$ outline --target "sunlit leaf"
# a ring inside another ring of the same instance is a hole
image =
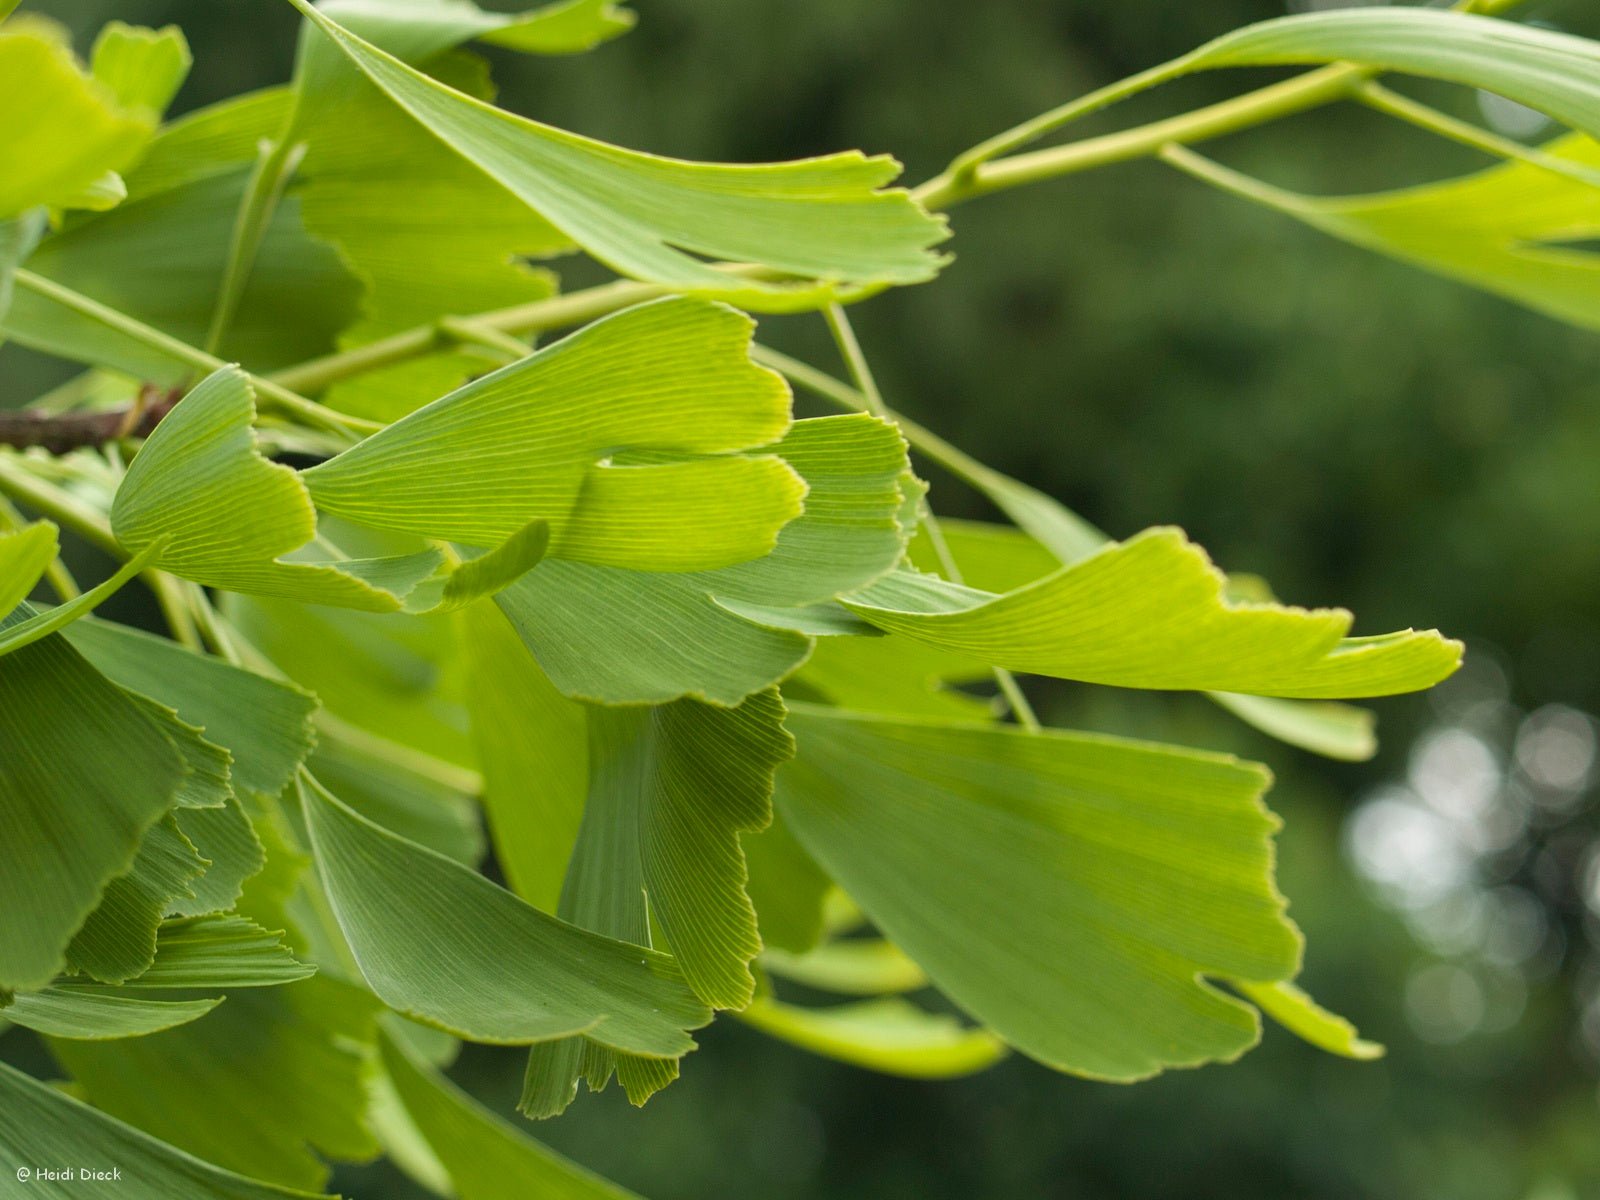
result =
[[[159,30],[132,26],[115,20],[106,24],[97,36],[91,56],[91,71],[95,79],[107,88],[124,108],[145,111],[158,115],[164,112],[186,77],[192,62],[186,39],[177,27],[171,25]]]
[[[1448,676],[1459,664],[1462,646],[1429,631],[1347,639],[1351,618],[1348,612],[1227,603],[1223,576],[1179,530],[1157,529],[1119,543],[1039,581],[1000,596],[951,584],[932,576],[899,573],[847,598],[847,605],[878,627],[1013,670],[1118,686],[1186,690],[1218,690],[1287,697],[1320,698],[1385,695],[1422,689]]]
[[[311,1195],[247,1179],[200,1160],[69,1097],[60,1090],[38,1082],[0,1062],[0,1151],[7,1163],[95,1161],[116,1165],[123,1174],[117,1193],[132,1200],[170,1200],[180,1196],[188,1200],[304,1200]],[[67,1200],[85,1194],[82,1182],[40,1180],[28,1183],[27,1194],[52,1200]]]
[[[779,305],[798,296],[811,302],[833,284],[916,283],[932,277],[941,262],[928,248],[945,236],[942,223],[928,216],[902,191],[878,191],[899,172],[890,158],[867,158],[856,152],[785,164],[727,165],[692,163],[635,153],[505,113],[452,90],[356,36],[302,0],[295,5],[367,76],[419,122],[588,251],[621,273],[680,289],[737,297],[741,303]],[[703,258],[754,262],[819,283],[784,286],[730,275]]]
[[[267,987],[296,982],[315,973],[312,967],[297,961],[283,942],[283,934],[270,932],[239,916],[210,916],[196,919],[168,921],[159,929],[153,963],[145,972],[123,985],[123,989],[202,989]]]
[[[109,91],[88,76],[74,59],[63,31],[35,19],[9,21],[0,32],[0,111],[7,115],[0,133],[0,219],[13,217],[40,204],[60,205],[89,188],[107,171],[117,170],[129,163],[154,131],[154,115],[122,108]]]
[[[16,532],[0,533],[0,616],[10,614],[30,593],[59,551],[58,527],[47,521],[37,521]]]
[[[1325,1051],[1353,1059],[1368,1060],[1383,1057],[1384,1046],[1362,1039],[1349,1021],[1324,1009],[1292,982],[1282,981],[1270,984],[1257,984],[1240,981],[1234,985],[1266,1014],[1299,1037]]]
[[[788,723],[800,746],[796,759],[777,774],[777,805],[799,839],[872,919],[953,1000],[1023,1053],[1062,1070],[1104,1079],[1138,1079],[1168,1067],[1235,1058],[1258,1040],[1256,1013],[1203,981],[1202,976],[1267,983],[1290,978],[1299,967],[1300,939],[1273,884],[1270,836],[1277,823],[1260,803],[1266,772],[1230,758],[1104,737],[952,723],[870,718],[794,705]]]
[[[306,811],[321,875],[339,923],[367,980],[382,999],[398,1012],[472,1040],[522,1045],[581,1032],[616,1048],[652,1056],[676,1057],[694,1048],[687,1031],[708,1021],[709,1011],[694,1000],[672,958],[586,932],[534,909],[473,871],[377,827],[322,790],[306,790]],[[427,958],[417,958],[412,949],[419,939],[433,948]]]
[[[688,695],[729,706],[789,675],[810,653],[809,621],[800,619],[780,628],[782,619],[883,575],[898,562],[908,537],[907,500],[921,489],[907,467],[904,443],[895,428],[872,417],[856,415],[800,421],[768,451],[782,456],[807,482],[805,513],[779,531],[776,547],[763,558],[719,570],[680,575],[648,574],[572,564],[546,563],[495,597],[556,687],[566,695],[606,703],[659,703]]]
[[[332,738],[324,738],[310,762],[313,774],[353,809],[394,833],[471,867],[481,860],[485,849],[485,838],[474,798],[438,779],[407,769],[405,764],[383,755],[379,749],[358,746]]]
[[[312,542],[316,535],[315,510],[297,471],[260,456],[252,428],[255,412],[252,392],[241,371],[225,367],[211,375],[178,403],[150,436],[119,487],[111,512],[111,524],[121,543],[136,552],[162,537],[169,540],[156,559],[164,569],[211,586],[380,611],[400,608],[403,596],[438,568],[442,560],[435,550],[393,559],[312,563],[280,558]]]
[[[113,575],[94,587],[58,605],[32,614],[0,631],[0,655],[9,654],[61,630],[87,614],[148,567],[165,547],[165,539],[157,539],[121,566]]]
[[[780,377],[748,361],[751,322],[731,309],[695,300],[670,299],[628,309],[437,401],[303,475],[317,506],[359,524],[485,546],[496,545],[539,518],[551,524],[550,553],[557,557],[647,570],[690,571],[739,563],[767,553],[782,526],[800,514],[804,485],[780,457],[742,454],[778,439],[789,427],[789,396]],[[609,460],[627,450],[674,457],[609,465]]]
[[[1512,163],[1447,182],[1364,196],[1315,197],[1270,186],[1209,161],[1186,159],[1181,163],[1203,178],[1297,218],[1333,236],[1491,291],[1563,320],[1591,328],[1600,327],[1600,260],[1590,244],[1600,232],[1596,187],[1527,163]],[[1545,147],[1547,153],[1576,164],[1600,168],[1600,144],[1577,133]]]
[[[988,1031],[964,1026],[954,1017],[929,1013],[899,998],[886,998],[826,1007],[800,1007],[762,996],[739,1014],[741,1020],[768,1034],[816,1054],[883,1073],[919,1079],[956,1078],[987,1069],[1007,1055],[1006,1044]]]

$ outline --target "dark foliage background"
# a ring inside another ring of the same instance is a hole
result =
[[[1384,750],[1374,764],[1341,768],[1262,741],[1194,700],[1061,689],[1040,695],[1050,719],[1187,740],[1262,757],[1280,774],[1282,884],[1309,939],[1308,984],[1392,1051],[1376,1066],[1327,1059],[1274,1030],[1244,1062],[1119,1089],[1062,1078],[1019,1060],[960,1084],[892,1081],[804,1057],[721,1021],[675,1086],[637,1114],[614,1093],[585,1100],[538,1135],[650,1197],[919,1198],[1570,1200],[1600,1193],[1600,1004],[1591,872],[1594,713],[1600,700],[1600,338],[1336,243],[1150,164],[1124,166],[978,202],[954,213],[957,260],[938,284],[888,296],[858,311],[858,328],[891,402],[991,463],[1051,492],[1119,537],[1153,523],[1181,523],[1229,569],[1263,573],[1289,601],[1354,607],[1364,631],[1435,624],[1470,642],[1471,670],[1440,696],[1383,703]],[[874,0],[638,0],[639,30],[590,56],[556,61],[497,56],[504,104],[553,123],[655,152],[716,159],[772,159],[853,146],[898,154],[915,183],[965,145],[1082,90],[1183,51],[1237,24],[1283,13],[1273,0],[1176,5],[1156,0]],[[1479,160],[1371,115],[1340,109],[1216,146],[1232,164],[1307,190],[1344,191],[1436,178]],[[185,27],[197,61],[180,108],[284,78],[292,56],[294,13],[274,0],[42,0],[84,40],[108,17]],[[469,1050],[455,1074],[506,1112],[518,1083],[516,1056]],[[1249,78],[1198,79],[1117,113],[1119,122],[1232,92]],[[19,405],[54,378],[56,366],[11,355],[0,403]],[[770,321],[773,342],[834,367],[817,320]],[[340,1185],[364,1200],[412,1195],[397,1175],[375,1168],[341,1173]],[[1548,0],[1529,14],[1593,36],[1600,30],[1591,5]],[[992,516],[956,483],[930,472],[941,511]],[[1445,93],[1440,101],[1473,116],[1476,98]],[[14,1033],[0,1052],[32,1054]]]

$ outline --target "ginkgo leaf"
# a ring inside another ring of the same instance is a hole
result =
[[[49,1036],[76,1040],[109,1041],[145,1036],[197,1020],[218,1006],[222,999],[190,1000],[156,1000],[122,994],[119,989],[82,988],[69,982],[57,984],[38,992],[21,994],[6,1010],[6,1020]]]
[[[183,757],[189,772],[174,799],[175,809],[218,809],[224,806],[232,794],[231,771],[231,756],[228,750],[207,740],[202,729],[182,721],[173,710],[135,692],[127,691],[128,696],[157,724]]]
[[[1243,66],[1310,64],[1343,61],[1439,79],[1487,90],[1526,105],[1586,132],[1600,135],[1600,48],[1593,41],[1555,30],[1474,15],[1417,8],[1368,8],[1311,13],[1265,21],[1221,36],[1173,65],[1185,70]]]
[[[161,538],[169,539],[156,558],[162,569],[210,586],[379,611],[399,609],[403,596],[436,571],[443,560],[436,550],[393,559],[315,563],[283,560],[281,556],[302,548],[316,537],[315,510],[298,472],[260,456],[252,427],[255,416],[254,397],[243,373],[233,367],[217,370],[181,400],[154,430],[119,486],[111,511],[111,525],[121,543],[135,553]]]
[[[37,521],[16,532],[0,533],[0,616],[8,615],[27,597],[59,551],[58,527],[47,521]]]
[[[167,914],[176,911],[179,898],[193,898],[191,883],[206,870],[207,862],[179,829],[175,817],[169,815],[146,834],[131,868],[108,884],[100,902],[75,935],[66,953],[69,967],[104,983],[121,984],[145,971],[153,962],[158,928]]]
[[[132,26],[114,19],[103,26],[95,40],[90,62],[92,76],[110,91],[122,107],[133,110],[142,110],[158,115],[165,111],[187,76],[192,60],[186,39],[175,25],[156,30]]]
[[[880,191],[900,170],[892,160],[852,153],[782,164],[734,165],[692,163],[631,152],[505,113],[439,83],[355,35],[303,0],[292,0],[329,41],[370,79],[419,122],[590,253],[619,272],[679,290],[729,296],[747,307],[813,303],[839,286],[920,282],[933,277],[942,261],[929,248],[945,236],[945,227],[901,191]],[[815,282],[787,286],[727,273],[704,258],[753,262]]]
[[[1269,983],[1292,977],[1299,965],[1300,938],[1273,883],[1270,837],[1277,823],[1260,802],[1267,772],[1227,757],[1098,736],[946,722],[875,718],[793,704],[788,724],[800,747],[796,759],[778,773],[776,803],[798,838],[879,927],[954,1001],[1022,1052],[1057,1069],[1104,1079],[1135,1080],[1169,1067],[1232,1059],[1257,1042],[1256,1012],[1210,986],[1202,977]]]
[[[1047,495],[1030,490],[1020,518],[1008,508],[1020,529],[967,521],[944,521],[941,535],[967,582],[987,591],[1004,592],[1019,588],[1087,557],[1108,545],[1111,540]],[[873,681],[900,677],[913,668],[936,680],[956,682],[972,678],[958,654],[941,664],[932,646],[915,655],[902,637],[877,647],[854,645],[834,646],[807,667],[811,681],[838,705],[880,711],[903,711],[939,715],[935,705],[957,706],[966,698],[950,691],[928,693],[921,709],[905,705],[923,693],[900,688],[898,710],[874,698],[885,690]],[[1370,711],[1338,703],[1212,692],[1207,696],[1239,718],[1277,739],[1329,757],[1359,762],[1376,753],[1375,718]],[[1239,576],[1230,576],[1223,593],[1229,602],[1276,602],[1270,588],[1258,579],[1247,592]],[[913,564],[926,571],[939,571],[939,556],[926,536],[913,541],[909,556]],[[877,669],[868,675],[855,675],[869,660]]]
[[[0,1154],[7,1163],[92,1161],[115,1164],[123,1176],[117,1193],[132,1200],[263,1200],[315,1200],[311,1193],[281,1188],[249,1179],[201,1161],[0,1062]],[[28,1194],[50,1200],[67,1200],[85,1194],[82,1182],[38,1179],[27,1185]]]
[[[568,696],[604,703],[662,703],[686,695],[729,706],[787,676],[804,661],[812,645],[806,629],[823,633],[803,617],[810,606],[880,577],[899,561],[911,531],[907,517],[908,497],[919,495],[921,484],[910,474],[904,442],[893,425],[860,414],[800,421],[768,451],[782,456],[807,482],[806,512],[782,529],[770,555],[720,570],[685,574],[653,574],[549,562],[495,597],[556,687]]]
[[[209,170],[194,164],[195,176],[174,187],[134,197],[114,210],[51,235],[29,261],[29,269],[192,345],[205,341],[215,293],[250,159],[227,170]],[[218,352],[266,371],[333,350],[337,332],[356,318],[360,287],[334,249],[310,237],[303,226],[298,198],[292,195],[280,202],[267,228],[258,261]],[[72,360],[106,366],[161,385],[178,386],[193,375],[193,363],[169,351],[104,325],[35,290],[20,290],[4,322],[4,331],[18,342]]]
[[[1323,1008],[1294,983],[1284,981],[1264,985],[1240,981],[1233,984],[1272,1019],[1307,1042],[1327,1052],[1358,1060],[1372,1060],[1383,1056],[1386,1049],[1381,1045],[1362,1039],[1349,1021]]]
[[[485,839],[475,798],[441,780],[423,775],[383,755],[380,749],[349,744],[334,737],[324,737],[309,764],[312,773],[353,809],[389,830],[466,865],[475,865],[484,857]],[[527,735],[535,728],[530,721]]]
[[[877,1072],[917,1079],[943,1079],[960,1077],[988,1069],[1008,1054],[1004,1041],[985,1030],[967,1027],[949,1015],[932,1014],[896,997],[824,1007],[800,1007],[762,996],[738,1015],[741,1020],[763,1032],[814,1053]]]
[[[1431,631],[1347,639],[1351,616],[1343,610],[1308,610],[1261,604],[1231,605],[1224,596],[1224,576],[1176,529],[1156,529],[1115,545],[1041,580],[999,596],[949,583],[932,576],[900,572],[845,599],[847,606],[878,627],[1013,670],[1118,686],[1186,690],[1218,690],[1284,697],[1325,698],[1386,695],[1426,688],[1451,674],[1459,664],[1462,646]]]
[[[529,267],[523,260],[571,249],[571,241],[494,181],[470,165],[393,104],[381,90],[345,66],[351,86],[318,89],[299,81],[297,107],[284,115],[294,126],[272,132],[307,148],[290,186],[310,233],[337,246],[365,287],[362,319],[340,337],[347,346],[446,316],[508,307],[548,297],[556,290],[550,272]],[[422,69],[452,86],[487,99],[492,93],[482,61],[464,53],[442,54],[431,38],[427,48],[437,56],[418,61]],[[432,28],[446,6],[427,4],[377,9],[396,21],[420,14]],[[429,401],[462,384],[468,373],[457,354],[448,385],[423,398]],[[349,390],[336,388],[329,401],[344,404]],[[404,364],[393,369],[403,381],[415,368]],[[408,196],[405,206],[391,203],[399,192]]]
[[[305,789],[305,809],[320,872],[336,917],[365,978],[380,998],[399,1013],[471,1040],[505,1044],[528,1044],[582,1032],[616,1049],[673,1059],[694,1048],[687,1031],[707,1023],[710,1012],[693,998],[675,962],[668,956],[593,934],[538,911],[469,869],[379,828],[318,788]],[[421,939],[433,948],[427,959],[418,959],[410,949]]]
[[[788,429],[789,392],[780,377],[749,362],[750,319],[726,307],[696,300],[669,299],[627,309],[430,404],[303,475],[317,506],[358,524],[484,546],[496,545],[537,519],[551,522],[551,555],[605,565],[685,572],[742,562],[770,551],[780,528],[800,514],[804,485],[780,457],[739,453],[768,445]],[[678,456],[678,460],[606,465],[624,449]]]
[[[805,953],[795,955],[774,947],[764,950],[759,962],[771,973],[815,989],[843,994],[872,996],[914,991],[927,985],[927,976],[919,966],[892,943],[880,938],[845,938],[826,942]]]
[[[108,679],[174,710],[179,719],[202,730],[205,740],[231,751],[231,780],[242,790],[274,795],[283,790],[311,750],[315,738],[310,719],[317,700],[296,686],[236,667],[216,657],[195,654],[169,640],[113,623],[93,619],[75,623],[66,633],[67,641]]]
[[[178,896],[165,915],[196,917],[229,911],[238,903],[245,882],[265,866],[264,850],[238,798],[231,795],[222,808],[181,810],[172,814],[179,830],[207,863],[203,872],[188,883],[189,896]]]
[[[111,576],[98,585],[56,606],[38,611],[0,631],[0,655],[6,655],[62,630],[91,611],[148,567],[165,547],[165,539],[157,539],[125,563]]]
[[[27,753],[0,753],[0,913],[0,987],[22,989],[44,986],[62,968],[67,943],[99,901],[108,882],[130,869],[146,833],[170,809],[189,769],[175,745],[129,696],[103,677],[57,635],[7,656],[0,672],[0,723],[8,743],[27,748]],[[13,623],[14,618],[0,618],[0,630]]]
[[[408,59],[425,56],[472,39],[531,54],[567,54],[584,52],[633,28],[636,15],[613,0],[557,0],[517,14],[486,11],[468,0],[407,0],[403,3],[385,3],[368,0],[333,0],[325,10],[348,28]]]
[[[131,161],[154,131],[154,115],[122,108],[109,90],[86,74],[73,57],[66,35],[53,25],[34,19],[9,21],[0,33],[0,110],[8,115],[0,136],[0,219],[13,217],[41,204],[63,204],[92,185],[108,171],[118,170]]]
[[[363,1161],[379,1150],[365,1126],[364,1078],[375,1035],[375,1002],[362,990],[323,975],[285,986],[239,990],[203,1019],[146,1037],[112,1043],[50,1039],[50,1051],[98,1109],[219,1166],[292,1187],[319,1188],[330,1173],[317,1152],[346,1161]]]
[[[1595,187],[1525,162],[1512,163],[1446,182],[1363,196],[1315,197],[1268,185],[1196,155],[1172,159],[1174,164],[1250,200],[1270,206],[1335,237],[1498,294],[1565,321],[1591,328],[1600,327],[1600,259],[1589,246],[1600,231]],[[1583,166],[1600,167],[1600,144],[1576,133],[1544,147],[1546,154]]]
[[[765,949],[802,955],[817,946],[824,932],[824,905],[833,883],[796,839],[779,812],[774,812],[772,820],[764,830],[740,835],[748,872],[747,892],[756,908],[759,932]]]
[[[232,915],[168,921],[159,928],[153,962],[146,971],[125,983],[121,989],[203,989],[271,987],[300,981],[315,973],[315,967],[297,961],[283,941],[284,934],[269,932],[248,919]]]
[[[760,950],[755,911],[745,891],[747,872],[740,844],[740,832],[760,830],[771,821],[772,772],[793,754],[793,742],[783,729],[784,706],[774,689],[756,694],[731,710],[685,700],[657,707],[613,708],[591,707],[587,713],[590,777],[587,805],[559,911],[570,920],[611,936],[626,937],[629,929],[595,922],[594,914],[637,908],[658,924],[691,987],[702,1000],[715,1008],[743,1008],[755,993],[748,965]],[[624,923],[643,927],[643,919]]]
[[[1370,710],[1343,704],[1318,701],[1297,701],[1227,692],[1211,692],[1211,698],[1245,722],[1281,741],[1330,758],[1348,761],[1366,761],[1376,754],[1375,716]]]
[[[446,1172],[452,1192],[462,1200],[518,1200],[534,1195],[543,1200],[625,1200],[633,1194],[596,1176],[505,1122],[420,1061],[394,1038],[380,1034],[381,1062],[406,1112]]]
[[[582,820],[589,784],[589,759],[586,708],[560,695],[505,618],[493,605],[480,603],[460,615],[461,643],[471,682],[466,690],[473,737],[484,779],[483,800],[498,860],[513,891],[546,912],[556,912],[566,871]]]

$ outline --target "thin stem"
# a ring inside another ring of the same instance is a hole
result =
[[[208,373],[229,365],[220,359],[63,285],[20,267],[12,274],[15,285],[59,304],[109,329],[134,339],[187,365]],[[257,376],[248,376],[262,401],[311,425],[345,435],[375,431],[382,425],[336,412],[295,393],[277,382]]]
[[[459,318],[475,327],[513,335],[531,335],[582,324],[633,304],[664,295],[670,289],[657,285],[621,280],[547,299]],[[346,351],[312,360],[271,374],[268,378],[279,385],[314,395],[345,379],[414,358],[452,344],[453,339],[440,321],[411,329]]]
[[[463,317],[442,317],[438,322],[440,331],[460,345],[481,347],[509,357],[514,362],[532,353],[532,347],[512,335],[482,321]]]
[[[1374,80],[1369,80],[1356,90],[1354,97],[1371,108],[1430,132],[1493,156],[1522,162],[1592,186],[1600,186],[1600,171],[1523,144],[1452,116],[1394,91]]]
[[[224,622],[201,585],[190,582],[187,586],[189,605],[196,627],[204,640],[218,656],[235,665],[241,665],[240,654]]]
[[[863,410],[888,420],[897,420],[886,404],[846,313],[839,304],[830,304],[822,312],[854,382]],[[1014,675],[1004,667],[992,666],[991,672],[1018,723],[1031,732],[1039,732],[1041,724]],[[959,584],[963,582],[963,575],[948,545],[937,517],[925,501],[922,507],[922,522],[943,572],[950,581]]]
[[[944,209],[977,197],[1120,162],[1149,157],[1170,143],[1186,144],[1208,140],[1316,108],[1342,99],[1374,73],[1371,69],[1349,64],[1335,64],[1184,114],[1123,131],[986,162],[960,172],[953,167],[915,190],[914,195],[931,209]]]
[[[288,184],[305,153],[305,143],[291,144],[284,138],[263,146],[247,183],[231,233],[230,243],[204,347],[209,354],[218,351],[240,303],[268,228]]]

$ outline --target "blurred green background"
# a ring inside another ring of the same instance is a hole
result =
[[[805,1057],[726,1020],[709,1031],[680,1082],[637,1113],[610,1091],[535,1132],[588,1165],[655,1198],[919,1198],[1565,1200],[1600,1195],[1600,876],[1593,806],[1600,655],[1600,338],[1343,245],[1151,164],[1137,163],[983,200],[954,211],[956,261],[936,284],[885,296],[858,310],[857,327],[890,402],[990,463],[1054,494],[1118,537],[1155,523],[1181,523],[1230,570],[1262,573],[1288,601],[1353,607],[1360,632],[1433,624],[1469,642],[1469,669],[1433,696],[1382,703],[1383,752],[1360,767],[1325,763],[1261,739],[1195,700],[1061,687],[1038,695],[1050,719],[1236,750],[1270,763],[1279,776],[1281,882],[1308,937],[1307,985],[1391,1050],[1380,1064],[1352,1064],[1310,1051],[1274,1028],[1245,1060],[1125,1088],[1066,1079],[1022,1061],[949,1085],[895,1081]],[[645,150],[706,159],[774,159],[855,146],[900,156],[914,183],[987,134],[1247,21],[1283,14],[1282,0],[1062,0],[637,0],[640,28],[618,42],[571,61],[495,56],[504,104],[540,119]],[[1341,108],[1215,145],[1230,164],[1308,191],[1350,191],[1437,178],[1482,160],[1369,114]],[[106,18],[184,27],[197,59],[179,110],[286,77],[292,57],[295,14],[276,0],[42,0],[31,5],[71,24],[83,46]],[[505,1113],[515,1100],[520,1057],[474,1048],[454,1074]],[[1230,94],[1255,80],[1235,74],[1193,80],[1115,114],[1120,122]],[[57,366],[12,353],[0,378],[0,405],[20,405],[59,376]],[[816,318],[769,320],[770,341],[836,370]],[[363,1200],[411,1197],[404,1180],[380,1167],[340,1172],[338,1185]],[[1563,28],[1600,35],[1593,4],[1550,0],[1525,12]],[[930,471],[941,512],[993,516],[959,485]],[[1474,117],[1478,98],[1446,93],[1441,102]]]

